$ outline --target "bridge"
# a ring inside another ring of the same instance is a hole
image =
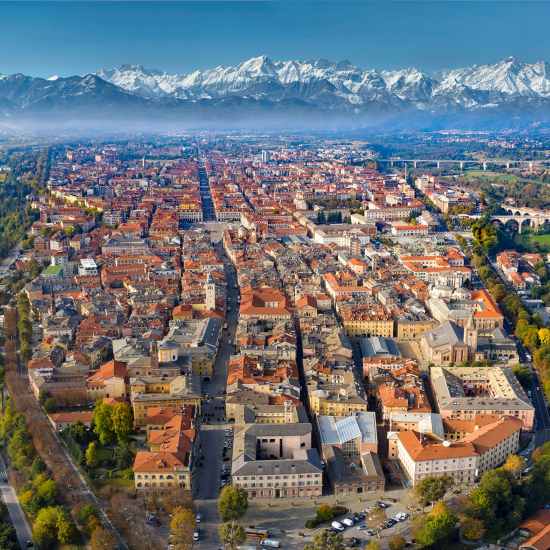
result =
[[[501,208],[508,214],[504,215],[494,215],[490,217],[491,220],[495,220],[505,224],[509,221],[513,221],[517,223],[518,227],[518,233],[521,234],[522,228],[525,222],[528,222],[529,227],[533,227],[535,229],[535,233],[538,233],[540,226],[544,227],[546,223],[550,223],[550,212],[524,207],[511,207],[507,205],[500,204]]]
[[[512,166],[515,165],[527,164],[531,170],[532,170],[535,165],[546,164],[550,164],[550,160],[540,160],[534,161],[522,160],[500,159],[467,160],[435,159],[404,159],[400,158],[380,159],[374,159],[380,162],[390,162],[393,167],[394,163],[411,164],[416,168],[417,168],[418,163],[436,164],[439,169],[442,164],[458,164],[461,170],[463,170],[465,164],[471,164],[483,166],[483,170],[487,169],[488,164],[497,164],[501,165],[505,164],[508,169]]]

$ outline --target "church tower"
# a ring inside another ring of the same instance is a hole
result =
[[[468,320],[464,328],[464,341],[468,346],[469,350],[469,354],[475,354],[477,350],[478,344],[478,331],[475,327],[474,312],[472,311]]]
[[[215,310],[216,305],[215,300],[215,294],[216,296],[215,287],[215,283],[211,273],[209,272],[207,276],[204,288],[206,293],[206,301],[205,299],[206,310]]]
[[[154,339],[152,339],[150,345],[150,362],[151,372],[155,375],[156,375],[155,371],[158,371],[159,367],[159,357],[157,343]]]

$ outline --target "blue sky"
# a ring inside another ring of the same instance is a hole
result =
[[[0,2],[0,73],[9,74],[16,72],[37,76],[83,74],[128,63],[144,65],[174,73],[234,64],[254,56],[266,55],[273,60],[319,58],[346,59],[364,69],[397,69],[413,66],[430,71],[498,61],[512,54],[524,61],[550,60],[550,33],[546,30],[550,16],[550,3],[517,1],[499,2],[418,2],[410,0],[377,2],[362,1],[192,2]]]

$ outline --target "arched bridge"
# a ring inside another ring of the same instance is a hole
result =
[[[513,221],[517,223],[518,227],[518,233],[521,234],[522,226],[528,221],[529,226],[534,228],[537,234],[541,225],[544,227],[546,223],[550,223],[550,212],[528,208],[516,207],[511,207],[507,205],[500,205],[506,211],[506,215],[494,215],[490,217],[491,220],[495,220],[505,224],[509,221]]]

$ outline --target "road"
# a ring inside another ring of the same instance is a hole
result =
[[[8,272],[10,267],[14,262],[17,258],[20,251],[22,247],[22,241],[16,245],[16,247],[10,252],[9,256],[4,259],[0,265],[0,278],[4,277]]]
[[[200,149],[197,147],[199,171],[200,192],[203,210],[203,220],[206,222],[211,222],[216,220],[210,186],[209,183],[208,178]]]
[[[18,499],[14,490],[9,484],[2,481],[0,484],[2,499],[7,505],[12,525],[13,525],[17,532],[17,535],[21,548],[26,548],[26,541],[32,540],[31,530],[25,516]],[[1,455],[0,457],[0,479],[4,479],[7,478],[7,469]]]

